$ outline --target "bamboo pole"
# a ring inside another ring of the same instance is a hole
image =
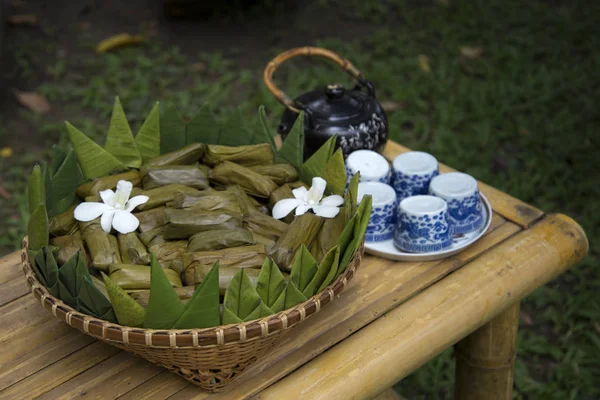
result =
[[[258,397],[262,400],[296,398],[304,398],[313,400],[366,399],[373,397],[406,376],[450,346],[467,336],[533,291],[580,261],[587,254],[588,244],[585,234],[577,223],[565,215],[549,215],[530,229],[517,234],[391,311],[262,392]]]
[[[512,400],[512,395],[514,368],[514,363],[516,355],[516,341],[519,318],[519,302],[510,307],[486,324],[459,342],[455,347],[456,364],[455,399],[459,400],[474,399],[497,400]]]

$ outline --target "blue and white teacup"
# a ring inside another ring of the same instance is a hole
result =
[[[384,183],[378,182],[360,182],[358,186],[358,202],[362,201],[363,196],[368,194],[372,196],[372,209],[365,236],[365,241],[370,242],[378,242],[391,239],[393,235],[395,218],[396,202],[396,194],[392,187]]]
[[[397,214],[397,219],[393,236],[395,246],[404,251],[418,253],[433,252],[442,250],[451,246],[452,242],[452,236],[448,220],[448,208],[446,203],[442,198],[426,195],[418,195],[409,197],[401,201],[398,207]]]
[[[349,183],[352,177],[358,172],[360,172],[360,182],[376,181],[382,183],[389,184],[390,178],[390,167],[388,162],[382,155],[371,150],[358,150],[351,153],[347,158],[345,162],[347,179],[347,183]]]
[[[438,173],[439,168],[437,159],[430,154],[423,152],[408,152],[400,155],[395,158],[392,164],[392,185],[397,194],[399,201],[411,196],[420,195],[427,195],[430,182]]]
[[[452,172],[439,175],[432,180],[429,190],[430,194],[444,199],[448,205],[448,220],[453,234],[465,234],[479,229],[484,225],[485,221],[482,212],[482,205],[477,182],[473,177],[467,174],[458,172]]]

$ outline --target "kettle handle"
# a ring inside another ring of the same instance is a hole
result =
[[[288,50],[280,54],[268,63],[265,68],[263,76],[264,82],[269,91],[283,104],[289,109],[297,113],[301,111],[309,112],[306,106],[292,99],[275,85],[272,78],[273,74],[280,65],[289,60],[295,57],[302,56],[320,56],[331,60],[335,62],[344,70],[361,84],[366,87],[370,96],[374,96],[374,88],[372,84],[362,76],[361,72],[348,60],[327,49],[316,47],[301,47]]]

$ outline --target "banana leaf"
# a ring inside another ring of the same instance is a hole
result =
[[[286,287],[284,293],[277,298],[273,306],[274,309],[286,310],[299,304],[307,300],[308,299],[297,287],[291,279],[287,281]]]
[[[125,264],[135,264],[148,265],[150,262],[150,255],[144,245],[140,240],[138,236],[135,232],[133,232],[126,234],[118,234],[118,240],[121,258],[122,262]]]
[[[264,245],[267,252],[268,253],[270,252],[271,248],[275,245],[275,241],[267,238],[263,236],[257,234],[253,232],[251,232],[252,234],[253,242],[257,244],[261,244]]]
[[[206,145],[206,151],[202,160],[204,164],[213,167],[219,163],[225,161],[229,161],[246,167],[267,164],[272,164],[274,156],[270,145],[266,143],[261,144],[240,146],[210,145]]]
[[[79,223],[82,237],[88,250],[92,266],[102,271],[107,271],[110,264],[118,264],[122,262],[120,256],[118,243],[116,237],[103,231],[100,225],[100,219],[98,218],[92,221]]]
[[[151,286],[151,272],[152,270],[150,266],[130,264],[112,264],[108,270],[108,274],[111,280],[117,285],[123,289],[127,290],[144,289],[149,289]],[[183,287],[179,274],[170,269],[164,269],[164,273],[170,283],[174,287]]]
[[[238,271],[227,288],[224,298],[223,306],[223,324],[227,324],[238,323],[244,321],[248,321],[269,315],[273,313],[263,302],[257,292],[248,276],[246,271],[243,269]]]
[[[110,189],[115,190],[117,183],[121,180],[130,181],[134,187],[141,185],[141,179],[138,171],[133,170],[112,175],[103,176],[82,184],[76,188],[76,192],[77,196],[83,199],[87,198],[89,196],[99,195],[99,192],[105,190]]]
[[[40,165],[35,165],[31,175],[28,182],[28,196],[29,212],[32,213],[38,206],[42,204],[46,204],[46,191],[44,179]]]
[[[218,144],[226,146],[241,146],[251,144],[252,135],[246,123],[246,119],[242,114],[238,108],[229,113],[229,117],[219,126],[219,133]]]
[[[321,260],[329,250],[335,247],[346,225],[345,211],[342,207],[335,218],[326,218],[317,236],[311,245],[310,250],[311,254],[318,260]]]
[[[278,153],[276,158],[278,162],[286,162],[291,164],[295,167],[299,169],[301,168],[304,161],[303,151],[304,147],[304,113],[300,112],[291,130]]]
[[[144,233],[139,233],[138,236],[140,240],[144,245],[144,246],[148,247],[150,243],[155,237],[160,236],[162,237],[164,233],[164,226],[160,226],[155,228],[142,232]]]
[[[207,328],[220,325],[219,276],[219,263],[218,260],[206,275],[192,297],[185,305],[184,311],[177,321],[173,326],[173,329]]]
[[[212,266],[218,260],[221,268],[231,267],[238,268],[260,268],[262,265],[266,256],[266,251],[264,245],[252,245],[248,246],[242,246],[219,250],[185,253],[183,255],[183,261],[185,268],[186,283],[191,284],[194,279],[194,268],[202,266]]]
[[[246,167],[227,161],[223,161],[213,168],[210,177],[211,181],[223,186],[239,185],[249,194],[257,197],[268,198],[273,191],[278,187],[271,179],[255,172]]]
[[[167,223],[165,229],[164,238],[168,240],[175,239],[186,239],[196,233],[204,231],[213,230],[233,229],[242,227],[242,215],[238,213],[219,211],[207,211],[200,209],[190,208],[181,210],[167,209],[166,214]]]
[[[180,259],[187,252],[188,240],[166,241],[161,241],[162,237],[158,237],[149,243],[148,248],[149,251],[156,256],[157,260],[166,268],[175,260]]]
[[[51,218],[49,222],[49,231],[52,236],[59,237],[57,236],[71,235],[79,231],[79,226],[77,222],[74,217],[74,212],[75,206],[72,206],[66,211]]]
[[[249,196],[246,192],[241,186],[237,185],[227,187],[226,192],[233,194],[236,198],[240,206],[241,212],[243,215],[245,217],[258,210],[259,203],[253,197]]]
[[[267,307],[268,307],[275,313],[283,311],[283,302],[280,302],[278,306],[276,306],[276,301],[281,295],[285,296],[286,278],[279,268],[270,257],[267,257],[264,262],[259,274],[255,285],[257,292]]]
[[[347,223],[355,215],[357,207],[358,186],[360,179],[360,170],[351,178],[348,187],[344,195],[344,202],[345,216]]]
[[[270,127],[266,114],[264,105],[260,105],[258,110],[259,118],[260,128],[262,128],[262,133],[256,133],[254,143],[259,143],[264,142],[269,143],[274,154],[277,150],[277,147],[275,141],[275,133],[273,133]]]
[[[137,168],[141,167],[142,159],[137,147],[131,130],[118,96],[115,99],[108,132],[105,144],[105,150],[112,154],[115,158],[128,167]]]
[[[155,257],[152,257],[150,268],[144,267],[151,270],[151,275],[150,294],[143,324],[144,328],[157,329],[168,329],[172,328],[182,314],[185,309],[173,287],[171,282],[166,273],[171,270],[164,270],[158,262]]]
[[[210,144],[214,144],[218,143],[219,137],[219,125],[213,112],[209,104],[204,103],[198,112],[186,125],[186,144],[197,142]]]
[[[173,208],[191,208],[199,210],[213,211],[217,211],[221,210],[225,212],[229,211],[243,215],[243,210],[239,200],[235,195],[236,194],[226,191],[220,191],[212,190],[207,193],[202,193],[201,197],[194,194],[176,193],[173,200],[172,205]]]
[[[321,292],[329,285],[333,282],[336,276],[339,265],[340,249],[338,245],[329,251],[321,261],[319,264],[317,273],[313,279],[305,289],[303,293],[305,296],[310,297]]]
[[[189,165],[194,164],[200,160],[204,154],[205,146],[200,143],[194,143],[178,149],[164,154],[149,161],[145,166],[182,165]],[[166,140],[160,142],[162,147],[162,142],[169,142]]]
[[[219,276],[218,281],[219,293],[222,297],[225,293],[227,288],[233,279],[235,275],[239,272],[239,268],[231,267],[219,267]],[[213,268],[208,265],[202,265],[194,268],[194,276],[193,283],[197,285],[203,282],[208,274]],[[247,268],[245,271],[252,284],[256,286],[259,276],[260,270],[256,268]]]
[[[305,245],[302,245],[296,254],[290,276],[291,280],[302,293],[308,285],[313,279],[317,272],[317,268],[318,264]]]
[[[353,235],[344,252],[338,267],[337,276],[339,276],[347,266],[350,261],[360,246],[367,228],[372,206],[372,196],[366,194],[362,199],[356,213],[357,218],[355,221]]]
[[[75,233],[76,234],[56,237],[50,240],[50,244],[59,248],[57,253],[56,258],[58,265],[62,265],[66,263],[74,254],[80,251],[84,260],[88,261],[88,256],[85,250],[85,247],[81,236],[79,232]]]
[[[254,244],[252,234],[249,230],[242,228],[236,229],[214,230],[210,231],[200,232],[191,236],[189,240],[188,251],[192,252],[199,251],[216,250],[252,244]]]
[[[109,298],[109,295],[105,285],[104,281],[95,276],[90,274],[93,283],[100,292],[107,298]],[[104,274],[101,271],[100,274]]]
[[[142,191],[140,194],[148,196],[149,200],[145,203],[138,206],[136,210],[143,211],[162,206],[173,200],[175,193],[179,192],[190,193],[198,193],[198,190],[181,184],[171,184],[164,186]]]
[[[269,254],[282,270],[287,271],[291,271],[293,262],[297,252],[302,245],[309,247],[324,223],[324,219],[309,213],[307,213],[294,219],[288,230],[278,239],[275,245],[271,250]]]
[[[145,311],[143,307],[125,292],[122,288],[117,285],[106,275],[102,274],[105,285],[117,319],[118,323],[124,326],[135,327],[141,327],[144,321]]]
[[[271,240],[277,240],[289,230],[290,226],[284,222],[275,219],[270,216],[260,213],[254,213],[244,218],[244,226],[253,233]]]
[[[39,204],[33,211],[30,216],[27,226],[27,230],[29,241],[29,248],[34,251],[40,249],[44,246],[48,245],[49,241],[49,226],[46,208],[44,204]]]
[[[178,209],[191,207],[197,203],[202,197],[213,195],[217,193],[223,193],[210,187],[206,189],[197,191],[193,193],[177,192],[174,195],[173,200],[169,203],[167,205],[172,208],[178,208]]]
[[[297,181],[289,183],[289,187],[290,185],[291,189],[295,189],[301,187],[303,187],[307,189],[307,190],[311,188],[310,187],[307,183],[304,182],[299,180],[300,181]]]
[[[150,295],[150,290],[138,290],[128,291],[129,296],[135,300],[139,304],[143,307],[147,307]],[[185,304],[192,296],[195,291],[195,286],[184,286],[180,288],[174,288],[175,291],[182,303]]]
[[[163,166],[153,166],[143,167],[141,171],[143,186],[145,190],[172,184],[180,184],[197,189],[205,189],[209,186],[208,179],[208,175],[205,169],[195,165],[165,165]]]
[[[160,153],[163,154],[170,152],[174,152],[186,145],[186,125],[184,121],[177,110],[173,105],[169,105],[159,117],[160,145]],[[169,162],[166,164],[173,164]]]
[[[158,228],[163,227],[166,223],[166,207],[163,206],[140,212],[132,214],[139,220],[140,223],[138,227],[138,232],[144,232]]]
[[[51,175],[50,182],[52,188],[50,193],[46,193],[47,207],[49,218],[62,213],[72,206],[76,199],[75,190],[84,179],[83,173],[82,173],[76,158],[75,152],[71,148],[67,153],[56,150],[54,160],[50,174]]]
[[[271,165],[259,165],[250,167],[251,170],[260,174],[268,177],[274,181],[278,185],[283,185],[283,184],[296,181],[298,178],[298,173],[295,167],[289,164],[273,164]]]
[[[159,104],[157,101],[135,137],[135,142],[144,164],[160,155],[160,127]]]
[[[323,172],[322,178],[327,182],[326,194],[343,195],[347,180],[343,154],[341,148],[339,148],[328,161]]]
[[[50,294],[56,297],[59,297],[59,285],[58,287],[59,271],[58,266],[52,250],[54,249],[49,246],[44,246],[35,256],[35,263],[43,278],[43,281]]]
[[[307,182],[312,182],[313,177],[323,177],[325,168],[327,163],[334,153],[336,141],[336,136],[333,136],[324,143],[311,157],[306,160],[300,169],[302,181]]]

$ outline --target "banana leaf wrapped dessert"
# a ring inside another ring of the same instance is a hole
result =
[[[130,264],[119,264],[111,264],[108,269],[108,274],[112,281],[121,288],[126,290],[149,289],[150,287],[151,268],[149,266]],[[173,287],[183,287],[182,283],[178,273],[169,269],[163,269],[167,278]]]
[[[118,242],[116,237],[103,231],[100,224],[100,219],[98,218],[88,222],[80,222],[79,224],[82,237],[89,252],[90,261],[92,266],[104,272],[108,271],[109,265],[122,263],[119,250]]]
[[[144,246],[149,247],[150,243],[157,237],[161,237],[164,235],[164,231],[165,227],[164,226],[160,226],[143,232],[138,234],[138,236],[140,240],[144,245]]]
[[[270,144],[266,143],[261,144],[240,146],[207,145],[203,159],[203,163],[209,166],[213,167],[217,164],[224,161],[230,161],[242,166],[253,166],[265,164],[272,164],[274,157]]]
[[[150,254],[135,232],[124,234],[118,234],[118,241],[122,262],[125,264],[135,264],[148,265],[150,262]]]
[[[169,240],[174,239],[186,239],[196,233],[204,231],[213,230],[234,229],[242,227],[242,215],[231,211],[226,212],[222,211],[207,211],[200,209],[190,208],[181,210],[171,209],[166,209],[166,216],[167,222],[165,229],[164,238]]]
[[[171,184],[164,186],[142,191],[140,194],[148,196],[149,200],[145,203],[138,206],[136,210],[143,211],[162,206],[173,200],[175,193],[179,192],[190,193],[196,193],[200,191],[181,184]]]
[[[247,245],[254,244],[252,233],[249,230],[242,228],[234,229],[215,230],[200,232],[190,237],[188,247],[189,252],[216,250]]]
[[[174,193],[173,200],[167,204],[168,207],[181,209],[182,208],[188,208],[193,206],[202,198],[206,196],[214,195],[216,193],[222,193],[210,187],[203,190],[200,190],[196,192],[180,192],[178,191]]]
[[[239,200],[234,193],[226,191],[219,191],[213,190],[208,193],[204,193],[200,196],[193,194],[183,193],[179,192],[175,194],[172,204],[172,208],[188,208],[199,209],[209,211],[216,211],[221,210],[234,212],[243,215],[243,210]]]
[[[276,241],[272,240],[260,235],[253,232],[252,231],[252,236],[253,240],[256,244],[260,244],[264,245],[267,252],[268,254],[274,245],[275,245]]]
[[[146,163],[145,166],[153,166],[176,165],[188,165],[193,164],[200,160],[204,154],[205,146],[200,143],[194,143],[172,152],[166,153],[155,158]]]
[[[186,240],[166,241],[161,236],[157,236],[148,244],[148,251],[155,255],[158,260],[164,268],[170,268],[173,261],[180,260],[187,251],[188,242]],[[181,273],[180,268],[177,268]]]
[[[265,198],[269,198],[270,194],[278,187],[273,180],[254,171],[246,167],[227,161],[223,161],[216,165],[211,172],[210,177],[211,181],[223,186],[239,185],[249,194],[255,196]]]
[[[269,165],[260,165],[249,167],[253,171],[268,177],[274,181],[278,185],[283,185],[283,184],[296,181],[298,178],[298,173],[295,167],[289,164],[273,164]]]
[[[56,237],[60,236],[71,235],[79,231],[79,223],[75,220],[73,212],[74,212],[75,206],[72,206],[64,212],[53,217],[49,221],[49,231],[51,235]]]
[[[59,248],[56,257],[59,266],[64,264],[76,253],[80,251],[85,260],[88,261],[88,257],[80,232],[73,233],[75,234],[56,237],[50,240],[50,244]]]
[[[141,182],[140,175],[138,171],[133,170],[122,173],[100,177],[88,182],[84,183],[77,188],[76,193],[78,197],[85,199],[86,197],[98,195],[100,191],[111,189],[115,189],[118,181],[123,180],[131,182],[135,186],[139,186]]]
[[[142,183],[144,189],[151,189],[172,184],[181,184],[196,189],[205,189],[209,187],[208,176],[208,172],[203,168],[201,168],[197,165],[166,165],[162,166],[146,166],[141,169]]]
[[[219,292],[220,296],[224,295],[227,288],[238,271],[240,269],[233,267],[223,267],[219,266]],[[212,267],[206,265],[195,267],[194,272],[193,285],[200,285],[212,268]],[[250,279],[252,285],[256,286],[260,272],[260,270],[256,268],[246,268],[245,272]]]
[[[244,218],[244,226],[251,231],[251,232],[272,240],[276,240],[288,231],[291,226],[283,222],[275,219],[267,215],[260,213],[254,213]]]
[[[291,271],[293,261],[297,251],[304,243],[308,249],[325,221],[316,215],[310,213],[306,213],[294,219],[288,230],[282,235],[271,250],[269,254],[280,268],[286,271]]]
[[[338,242],[339,237],[340,237],[345,226],[345,211],[343,207],[335,218],[326,218],[321,228],[309,249],[311,253],[316,260],[321,260],[331,248],[335,247]]]
[[[144,232],[166,225],[166,215],[165,213],[166,207],[161,207],[155,208],[137,213],[133,214],[140,222],[138,229],[140,232]]]
[[[147,307],[150,295],[150,290],[132,290],[127,292],[134,300],[144,307]],[[175,287],[174,289],[178,296],[181,301],[185,303],[191,298],[195,290],[195,286],[184,286],[182,287]]]

